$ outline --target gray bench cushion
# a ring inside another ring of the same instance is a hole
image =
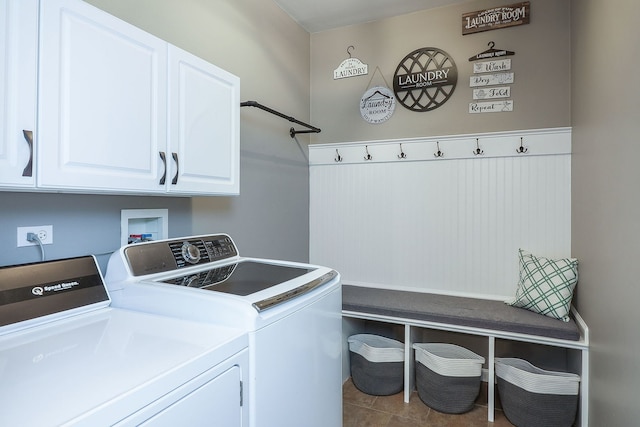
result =
[[[573,319],[565,322],[519,308],[509,306],[501,301],[489,300],[424,293],[381,289],[343,285],[343,310],[434,322],[525,334],[575,341],[580,339],[579,329]]]

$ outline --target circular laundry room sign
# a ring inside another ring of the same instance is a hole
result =
[[[393,115],[396,103],[394,94],[389,88],[382,86],[376,86],[367,90],[362,97],[360,103],[360,110],[362,118],[366,121],[373,124],[377,124],[385,122]]]
[[[424,47],[416,50],[407,55],[399,64],[394,75],[393,89],[399,103],[411,111],[422,112],[430,111],[439,107],[447,101],[453,93],[457,83],[457,67],[450,55],[441,49],[430,47]]]

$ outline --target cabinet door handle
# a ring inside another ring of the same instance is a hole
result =
[[[172,180],[172,185],[176,185],[178,181],[179,171],[179,164],[178,157],[177,153],[173,152],[172,155],[174,161],[176,165],[176,171],[175,175]]]
[[[160,150],[159,154],[162,161],[163,162],[164,170],[162,177],[160,178],[159,185],[165,185],[167,169],[166,158],[165,152],[161,151]]]
[[[27,177],[32,177],[33,157],[33,132],[30,130],[23,130],[23,135],[29,146],[30,154],[28,162],[25,167],[21,175]]]

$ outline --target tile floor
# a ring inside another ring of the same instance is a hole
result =
[[[343,427],[481,427],[508,427],[512,425],[500,410],[495,410],[495,419],[493,423],[487,421],[486,392],[481,392],[474,409],[467,413],[458,415],[444,414],[431,409],[422,402],[415,390],[410,397],[410,403],[406,404],[403,400],[404,396],[403,392],[390,396],[372,396],[359,391],[349,379],[343,386]]]

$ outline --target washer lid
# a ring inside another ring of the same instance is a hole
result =
[[[249,295],[288,281],[313,271],[316,268],[271,264],[262,262],[244,261],[165,280],[162,282],[171,284],[197,288],[243,296]]]
[[[291,265],[273,264],[255,260],[241,259],[239,262],[182,276],[160,280],[164,283],[218,292],[244,297],[253,295],[288,282],[295,281],[295,285],[287,287],[258,300],[254,300],[252,305],[259,312],[273,307],[303,295],[332,281],[339,274],[332,270],[324,274],[320,272],[318,267],[310,265]]]

